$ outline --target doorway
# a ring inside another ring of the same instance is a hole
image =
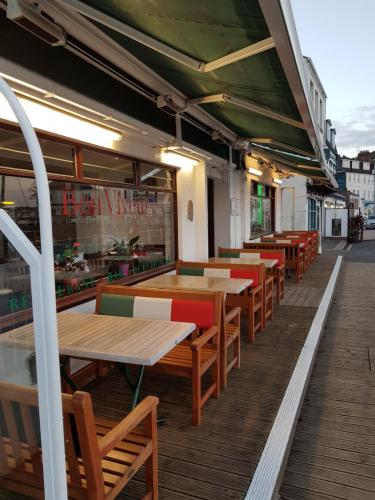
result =
[[[215,229],[214,206],[214,179],[210,178],[207,178],[207,198],[208,220],[208,257],[215,257]]]

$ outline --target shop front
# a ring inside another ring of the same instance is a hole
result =
[[[151,163],[123,156],[117,152],[99,149],[40,134],[40,139],[49,179],[54,245],[56,296],[58,310],[87,300],[95,296],[95,286],[102,282],[127,283],[156,272],[164,272],[172,268],[177,254],[176,169],[155,162]],[[29,154],[21,132],[14,126],[0,127],[0,203],[36,247],[40,248],[40,235],[36,186]],[[2,317],[2,328],[14,323],[14,314],[25,319],[30,311],[31,299],[27,291],[28,273],[18,261],[16,254],[5,238],[1,235],[0,254],[0,286],[5,291],[1,297],[0,313]]]

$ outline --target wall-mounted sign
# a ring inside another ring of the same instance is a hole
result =
[[[194,215],[193,203],[192,200],[189,200],[187,204],[187,218],[189,221],[193,221]]]

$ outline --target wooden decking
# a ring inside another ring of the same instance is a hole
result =
[[[375,297],[375,263],[344,262],[343,266],[310,382],[281,488],[281,499],[327,500],[331,499],[366,500],[375,499]]]
[[[248,345],[244,339],[242,345],[241,370],[231,371],[228,387],[222,394],[219,400],[211,399],[204,409],[203,425],[199,428],[191,426],[191,394],[189,381],[162,376],[146,375],[143,386],[144,393],[160,396],[159,414],[168,418],[168,425],[159,429],[159,464],[160,498],[167,500],[205,499],[209,500],[232,499],[243,499],[266,440],[300,351],[316,311],[317,303],[315,298],[311,306],[305,299],[303,305],[281,305],[275,308],[274,319],[268,323],[265,331],[257,335],[255,345]],[[96,413],[113,418],[121,418],[126,412],[129,394],[122,376],[116,369],[108,376],[88,389],[93,393]],[[334,257],[321,256],[305,277],[301,285],[305,289],[314,289],[314,295],[322,296],[335,261]],[[141,497],[143,491],[142,476],[137,476],[119,498],[135,499]],[[295,282],[291,279],[286,282],[294,288]]]

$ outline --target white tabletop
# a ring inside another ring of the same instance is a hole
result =
[[[224,257],[220,257],[210,258],[208,262],[215,263],[237,264],[248,265],[255,265],[264,264],[265,268],[272,268],[278,264],[278,260],[276,259],[259,258],[255,256],[251,258],[251,253],[249,253],[247,257],[228,258]]]
[[[253,282],[253,279],[231,278],[227,278],[208,276],[182,275],[159,275],[161,276],[154,277],[134,285],[134,287],[141,288],[175,289],[210,291],[221,291],[225,294],[239,294],[251,286]]]
[[[178,322],[155,320],[149,320],[83,313],[76,313],[62,312],[57,315],[58,327],[59,349],[60,354],[76,357],[151,366],[157,362],[174,347],[182,341],[196,329],[195,324]],[[26,325],[0,335],[0,343],[9,346],[28,348],[34,350],[34,340],[33,323]]]

